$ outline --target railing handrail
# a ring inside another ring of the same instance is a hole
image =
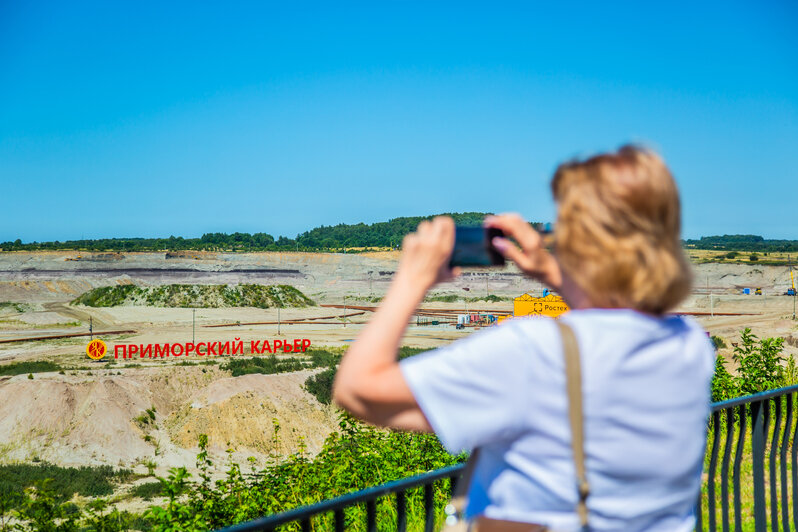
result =
[[[769,390],[741,397],[713,403],[711,405],[712,412],[720,411],[732,407],[772,398],[794,392],[798,392],[798,385],[793,385],[791,386]]]
[[[271,528],[288,522],[295,521],[307,515],[313,515],[338,510],[359,503],[374,499],[378,497],[424,485],[437,480],[457,475],[464,468],[466,464],[458,464],[401,479],[322,501],[311,505],[303,506],[288,511],[259,518],[225,528],[223,532],[235,532],[263,528]]]
[[[322,501],[314,504],[300,507],[284,512],[262,517],[225,528],[221,532],[241,532],[255,530],[271,530],[280,525],[291,522],[304,521],[315,515],[331,512],[340,511],[347,507],[360,503],[374,501],[376,498],[394,493],[401,493],[409,489],[421,486],[426,486],[437,480],[445,478],[456,478],[465,467],[465,464],[457,464],[425,473],[401,479]],[[711,404],[712,413],[718,412],[739,406],[766,400],[788,394],[798,392],[798,384],[786,387],[779,388]]]

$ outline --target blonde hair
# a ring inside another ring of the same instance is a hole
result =
[[[662,159],[652,151],[629,145],[621,147],[616,153],[602,154],[583,161],[572,161],[559,166],[551,181],[553,195],[558,204],[558,217],[555,229],[555,252],[562,269],[586,294],[594,306],[605,308],[628,308],[659,315],[675,307],[689,293],[692,275],[680,243],[680,201],[677,187],[671,174]]]

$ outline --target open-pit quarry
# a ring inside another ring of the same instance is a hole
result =
[[[270,375],[254,374],[235,376],[223,366],[229,357],[212,355],[157,358],[114,358],[115,346],[241,342],[249,358],[251,342],[309,340],[312,347],[344,348],[353,340],[388,287],[398,263],[398,252],[343,254],[321,253],[144,253],[8,252],[0,254],[0,368],[23,362],[52,362],[54,370],[0,376],[0,463],[40,461],[66,466],[107,464],[146,472],[148,462],[161,475],[174,465],[194,469],[198,434],[208,434],[212,453],[221,458],[230,447],[233,459],[244,465],[250,455],[261,465],[274,456],[286,456],[304,446],[310,454],[318,452],[327,436],[338,427],[336,411],[306,391],[304,383],[318,368]],[[759,337],[784,336],[785,355],[798,354],[798,334],[793,316],[794,297],[783,296],[790,283],[787,266],[706,263],[695,265],[694,291],[678,310],[693,315],[710,333],[727,340],[721,354],[729,359],[740,330],[749,326]],[[403,345],[430,349],[475,332],[478,327],[456,328],[448,315],[481,312],[503,315],[513,313],[513,298],[526,293],[541,295],[544,287],[509,266],[503,269],[467,270],[460,278],[436,287],[408,328]],[[225,298],[179,307],[149,305],[146,299],[166,285],[234,286],[238,285],[292,286],[313,303],[279,307],[270,299],[257,299],[257,306],[234,306]],[[114,306],[87,306],[73,301],[96,288],[129,286],[138,299],[122,299]],[[90,337],[105,340],[109,351],[100,361],[90,360],[85,350]],[[274,423],[281,425],[279,438],[274,438]]]

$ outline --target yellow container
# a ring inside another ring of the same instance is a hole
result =
[[[534,297],[528,294],[524,294],[514,299],[514,316],[546,316],[554,318],[568,311],[570,309],[561,297],[550,294],[544,297]]]

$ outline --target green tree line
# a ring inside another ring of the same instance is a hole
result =
[[[198,238],[187,238],[171,236],[167,238],[114,238],[22,243],[21,239],[0,243],[0,251],[80,250],[97,252],[174,251],[332,251],[349,248],[378,247],[386,248],[399,246],[404,236],[415,229],[421,221],[430,219],[436,215],[394,218],[386,222],[349,224],[317,227],[291,238],[280,236],[276,239],[269,233],[207,233]],[[479,225],[488,213],[476,212],[442,213],[453,218],[458,225]]]
[[[765,239],[761,236],[757,235],[745,235],[737,234],[735,235],[708,236],[697,239],[688,239],[683,241],[685,246],[696,249],[735,251],[758,252],[798,252],[798,240]]]

